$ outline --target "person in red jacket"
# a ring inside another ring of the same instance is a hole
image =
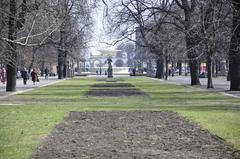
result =
[[[35,85],[35,82],[38,81],[38,77],[37,73],[35,69],[33,69],[32,73],[31,71],[32,82],[33,80],[33,85]]]

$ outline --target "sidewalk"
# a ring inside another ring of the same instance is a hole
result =
[[[16,92],[6,92],[6,84],[0,83],[0,99],[5,98],[9,96],[25,92],[31,90],[35,88],[42,87],[48,85],[53,84],[59,81],[60,81],[57,77],[57,76],[55,77],[49,77],[49,78],[47,81],[44,77],[40,77],[40,82],[36,82],[34,86],[33,84],[34,83],[30,80],[27,81],[27,85],[25,85],[23,84],[23,80],[22,78],[18,79],[17,78],[16,88]]]
[[[228,81],[227,82],[226,77],[216,77],[218,78],[213,78],[213,82],[214,88],[207,89],[207,78],[200,78],[200,80],[201,86],[193,86],[198,88],[205,89],[211,91],[220,93],[225,95],[234,97],[239,98],[240,98],[240,91],[229,91],[230,87],[230,81]],[[169,77],[167,81],[163,80],[162,81],[173,84],[179,85],[192,86],[190,85],[191,81],[190,76],[175,76],[173,77]]]

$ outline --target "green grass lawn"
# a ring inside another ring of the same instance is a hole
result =
[[[237,149],[240,149],[240,99],[233,98],[195,88],[189,88],[182,86],[171,85],[158,81],[143,77],[135,78],[123,78],[124,82],[133,84],[149,95],[142,97],[97,97],[85,96],[85,93],[90,89],[91,85],[105,82],[99,81],[95,78],[82,77],[77,79],[66,80],[51,86],[41,88],[22,94],[12,96],[2,101],[7,106],[0,105],[0,159],[21,159],[28,158],[43,138],[49,134],[56,124],[60,122],[71,111],[131,111],[135,110],[142,111],[154,111],[169,110],[178,112],[183,116],[193,121],[204,128],[217,135],[223,138]],[[6,104],[16,104],[18,105],[8,105]]]

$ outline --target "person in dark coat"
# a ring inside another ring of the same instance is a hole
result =
[[[137,69],[133,68],[132,73],[133,76],[136,76],[136,70]]]
[[[44,71],[45,73],[45,79],[47,79],[48,81],[49,71],[47,67],[46,67]]]
[[[25,68],[21,71],[21,77],[22,75],[24,85],[28,84],[27,83],[28,78],[28,74]]]
[[[35,83],[38,79],[38,77],[37,73],[35,69],[33,69],[32,73],[31,71],[32,82],[33,80],[33,85],[35,85]]]

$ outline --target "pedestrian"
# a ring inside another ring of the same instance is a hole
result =
[[[33,83],[34,86],[35,84],[36,83],[34,82],[39,81],[37,73],[35,69],[33,69],[32,73],[31,71],[31,76]]]
[[[100,68],[99,72],[101,77],[102,74],[102,68],[100,66]]]
[[[6,81],[6,70],[4,66],[1,68],[0,74],[1,78],[1,81],[4,85]]]
[[[136,74],[136,70],[137,69],[133,68],[132,73],[133,76],[137,75]]]
[[[47,79],[48,81],[49,71],[47,67],[46,67],[44,71],[45,73],[45,79]]]
[[[21,71],[21,75],[23,79],[23,84],[26,85],[27,83],[28,78],[28,74],[26,68],[25,68]]]

